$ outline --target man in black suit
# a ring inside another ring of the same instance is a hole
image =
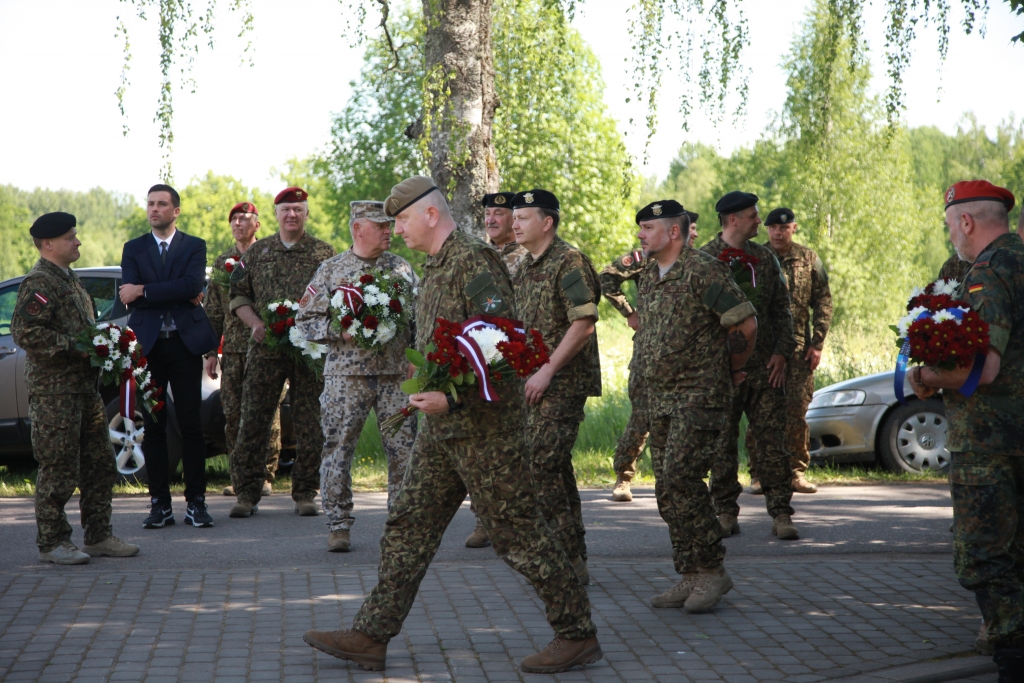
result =
[[[182,436],[182,464],[184,473],[186,506],[185,523],[196,527],[208,527],[214,525],[205,505],[205,446],[200,417],[203,354],[217,347],[218,341],[201,303],[205,280],[206,242],[177,230],[175,224],[180,212],[180,195],[169,185],[157,184],[148,191],[147,214],[153,232],[127,242],[123,248],[121,299],[132,310],[129,322],[143,348],[155,385],[165,391],[170,382],[177,420]],[[171,506],[165,413],[157,422],[146,416],[144,449],[151,497],[151,509],[143,528],[160,528],[175,522]]]

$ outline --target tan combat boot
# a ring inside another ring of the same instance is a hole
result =
[[[581,640],[565,640],[557,636],[544,650],[536,654],[525,657],[521,662],[520,667],[523,672],[534,673],[555,673],[569,670],[574,667],[596,662],[604,656],[596,636]]]
[[[235,496],[234,486],[228,486],[224,487],[222,491],[222,495],[227,496]]]
[[[688,613],[701,613],[709,611],[719,603],[723,596],[733,588],[733,582],[725,570],[724,565],[713,569],[700,569],[690,595],[685,602],[684,607]]]
[[[798,493],[811,494],[815,493],[819,490],[816,485],[806,480],[802,473],[796,473],[792,481],[792,490]]]
[[[580,581],[584,585],[589,585],[590,581],[589,573],[586,560],[579,556],[571,559],[571,563]]]
[[[740,533],[740,528],[737,516],[729,513],[725,513],[718,515],[718,521],[722,528],[724,537],[728,537]]]
[[[328,548],[329,552],[349,552],[351,547],[350,542],[350,529],[338,529],[330,532],[328,540]]]
[[[39,562],[53,563],[59,565],[70,565],[87,564],[90,560],[90,556],[80,550],[69,541],[64,541],[54,548],[46,552],[40,551],[39,556]]]
[[[799,538],[798,530],[793,523],[790,515],[784,513],[774,517],[772,528],[772,535],[776,536],[781,540],[795,540]]]
[[[763,489],[759,481],[752,478],[750,487],[749,492],[754,495],[763,495]]]
[[[382,671],[385,667],[387,644],[381,643],[358,631],[352,629],[341,631],[320,631],[310,630],[305,633],[303,637],[304,642],[316,649],[340,659],[353,661],[362,668],[371,671]]]
[[[114,557],[131,557],[136,555],[141,551],[138,545],[127,543],[113,535],[98,543],[85,545],[82,550],[91,557],[105,556]]]
[[[482,523],[477,517],[474,529],[465,541],[465,546],[469,548],[482,548],[492,545],[489,539]]]
[[[265,481],[262,487],[261,496],[265,497],[273,494],[273,490],[271,482]]]
[[[295,512],[301,516],[318,516],[319,510],[315,502],[311,500],[305,500],[303,501],[296,501],[295,506]]]
[[[229,512],[229,517],[234,518],[245,518],[254,515],[258,510],[258,506],[246,501],[239,499],[232,507]]]
[[[634,499],[630,489],[630,481],[619,475],[614,486],[611,499],[616,502],[630,502]]]
[[[698,572],[687,572],[682,574],[682,580],[662,593],[654,596],[649,600],[652,606],[658,608],[674,608],[683,607],[687,599],[690,595],[695,582],[698,576]]]

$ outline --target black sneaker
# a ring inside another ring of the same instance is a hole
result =
[[[185,524],[201,528],[212,527],[214,524],[211,516],[208,514],[204,496],[200,496],[188,503],[184,519]]]
[[[165,504],[154,498],[151,501],[151,509],[150,513],[144,521],[143,527],[147,529],[153,529],[175,524],[175,520],[173,514],[170,504]]]

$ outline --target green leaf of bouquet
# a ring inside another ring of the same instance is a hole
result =
[[[415,366],[419,368],[423,367],[427,362],[423,354],[411,348],[406,348],[405,351],[406,358]]]
[[[420,393],[421,385],[419,378],[414,378],[403,381],[401,384],[401,390],[405,393],[409,395]]]

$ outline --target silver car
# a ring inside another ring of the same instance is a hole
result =
[[[810,429],[810,447],[812,459],[840,463],[877,462],[893,472],[946,471],[950,462],[950,454],[946,447],[947,424],[943,402],[938,396],[924,401],[917,399],[906,381],[903,389],[908,403],[902,406],[896,399],[894,387],[894,372],[890,371],[837,383],[816,391],[805,416]]]

